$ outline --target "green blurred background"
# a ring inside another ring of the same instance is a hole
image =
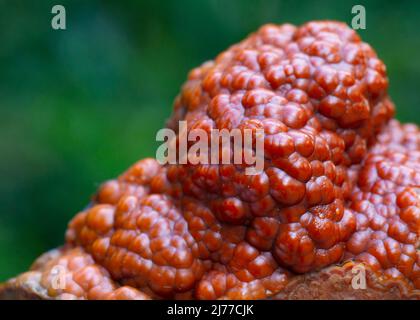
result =
[[[190,69],[211,58],[230,45],[240,40],[263,24],[267,22],[300,24],[313,19],[337,19],[351,24],[351,7],[356,4],[364,4],[367,11],[367,29],[358,33],[375,48],[388,67],[391,95],[397,106],[399,120],[420,123],[420,93],[418,87],[420,79],[420,3],[412,1],[371,1],[367,3],[350,1],[262,1],[250,0],[98,1],[75,0],[67,1],[0,1],[0,250],[0,281],[25,270],[39,254],[62,243],[66,224],[73,215],[84,207],[100,182],[116,176],[137,159],[154,155],[156,146],[155,134],[170,114],[173,100]],[[64,5],[67,12],[67,31],[56,31],[51,29],[51,7],[56,4]]]

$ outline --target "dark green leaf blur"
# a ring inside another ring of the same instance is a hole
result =
[[[157,145],[155,135],[171,112],[172,102],[190,69],[213,57],[218,53],[267,22],[300,24],[314,19],[333,19],[351,23],[351,7],[356,4],[364,4],[367,11],[367,29],[359,32],[364,39],[374,47],[387,66],[390,79],[390,92],[398,111],[397,116],[400,120],[420,123],[420,3],[415,1],[324,1],[304,0],[294,1],[272,0],[265,1],[249,0],[92,1],[82,0],[60,1],[24,1],[0,0],[0,282],[25,270],[37,256],[47,250],[62,244],[67,222],[88,203],[90,197],[101,182],[116,176],[138,159],[148,156],[154,156]],[[65,5],[67,15],[67,31],[58,31],[51,29],[52,7],[56,4]]]

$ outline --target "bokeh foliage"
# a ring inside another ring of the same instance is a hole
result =
[[[359,2],[350,1],[214,0],[118,1],[73,0],[61,1],[67,11],[67,31],[54,31],[51,27],[51,8],[57,1],[22,1],[0,0],[0,247],[0,281],[25,270],[39,254],[62,243],[66,224],[73,215],[84,207],[100,182],[116,176],[137,159],[154,155],[156,146],[155,134],[170,114],[172,102],[189,70],[240,40],[263,24],[267,22],[300,24],[313,19],[337,19],[351,24],[351,7]],[[388,67],[391,95],[397,106],[399,120],[420,123],[420,93],[418,87],[420,79],[420,2],[402,0],[390,2],[377,0],[364,3],[367,11],[367,29],[358,33],[375,48]]]

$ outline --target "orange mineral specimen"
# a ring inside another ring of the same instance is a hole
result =
[[[420,130],[414,125],[403,125],[393,120],[394,106],[387,93],[388,81],[384,64],[369,45],[361,41],[358,35],[343,23],[319,20],[299,27],[291,25],[267,25],[210,61],[191,71],[174,105],[174,112],[167,125],[177,132],[179,120],[187,121],[188,130],[199,128],[208,132],[212,129],[264,129],[264,170],[256,175],[245,175],[245,165],[229,164],[175,164],[161,165],[154,159],[140,160],[117,179],[103,184],[87,209],[77,214],[69,225],[64,246],[41,257],[29,271],[3,285],[3,297],[19,297],[19,292],[42,298],[73,299],[203,299],[396,298],[419,299],[420,279],[419,256],[420,210]],[[65,287],[54,288],[51,271],[58,265],[65,271]],[[353,288],[354,268],[364,267],[367,288]]]

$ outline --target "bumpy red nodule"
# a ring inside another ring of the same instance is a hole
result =
[[[368,44],[364,43],[354,31],[341,22],[311,22],[300,27],[289,25],[266,25],[243,41],[191,72],[176,102],[168,127],[178,130],[178,121],[187,120],[188,129],[264,129],[265,171],[255,176],[245,175],[245,165],[160,165],[153,159],[141,160],[116,180],[104,183],[90,206],[71,221],[66,236],[68,249],[59,257],[78,284],[62,290],[51,290],[50,296],[65,298],[190,298],[201,299],[230,298],[243,299],[272,297],[281,292],[297,274],[312,272],[349,260],[363,263],[375,272],[415,290],[420,288],[419,250],[420,216],[420,131],[415,125],[401,125],[393,119],[394,107],[387,94],[388,81],[385,66]],[[81,260],[71,268],[73,259]]]

